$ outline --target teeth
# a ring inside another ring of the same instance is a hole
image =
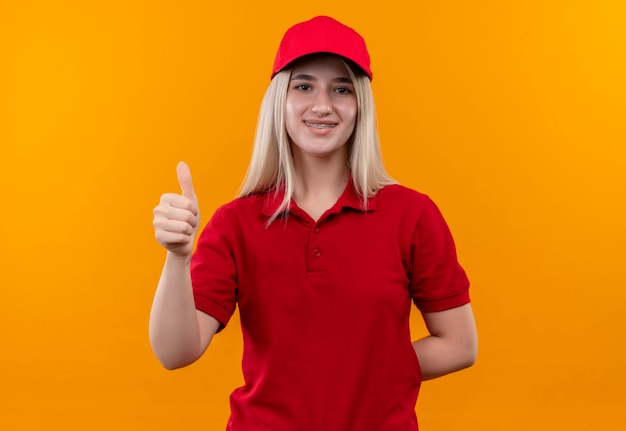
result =
[[[337,125],[335,124],[331,124],[315,123],[311,123],[305,122],[305,124],[306,126],[315,128],[320,129],[329,128],[333,128]]]

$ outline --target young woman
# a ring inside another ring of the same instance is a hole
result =
[[[153,215],[157,241],[167,249],[166,260],[154,300],[150,321],[150,339],[155,354],[167,369],[188,366],[203,354],[214,335],[226,325],[238,305],[244,339],[243,370],[245,385],[232,392],[229,430],[359,431],[418,430],[415,406],[421,382],[468,367],[476,360],[477,336],[468,293],[469,282],[457,259],[453,238],[438,208],[427,196],[395,183],[387,174],[381,160],[370,80],[372,76],[366,44],[357,32],[329,17],[317,17],[291,27],[284,35],[276,57],[271,82],[262,103],[252,159],[239,198],[219,208],[203,230],[192,253],[200,218],[188,165],[181,163],[176,167],[182,194],[164,194]],[[421,312],[430,335],[412,343],[408,321],[412,301]]]

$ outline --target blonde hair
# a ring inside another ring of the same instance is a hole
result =
[[[295,170],[290,146],[290,142],[285,123],[285,101],[291,74],[291,67],[277,73],[270,83],[262,101],[257,123],[253,151],[248,169],[239,193],[240,197],[261,193],[276,192],[284,188],[284,198],[276,211],[268,221],[268,225],[287,209],[293,196],[295,180]],[[384,166],[379,140],[374,99],[369,78],[362,73],[355,73],[351,64],[344,61],[350,77],[354,85],[357,102],[357,119],[354,132],[347,145],[347,160],[356,192],[363,200],[363,208],[367,208],[367,199],[373,196],[386,185],[395,184],[395,180],[389,176]]]

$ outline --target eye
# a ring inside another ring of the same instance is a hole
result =
[[[294,87],[294,88],[302,91],[307,91],[311,89],[311,86],[308,84],[299,84]]]
[[[352,90],[348,88],[344,87],[339,87],[335,89],[336,92],[340,94],[352,94]]]

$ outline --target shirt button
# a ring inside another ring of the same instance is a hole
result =
[[[314,232],[315,233],[319,233],[320,229],[319,227],[315,227]]]
[[[319,257],[321,255],[321,251],[320,250],[316,248],[316,249],[313,250],[314,255],[317,257]]]

